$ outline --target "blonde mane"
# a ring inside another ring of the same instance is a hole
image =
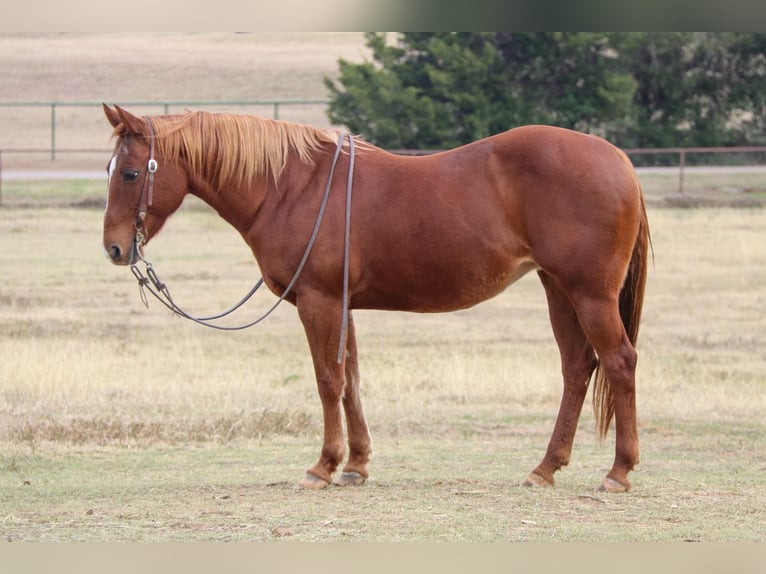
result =
[[[155,116],[149,117],[155,137],[157,156],[172,160],[181,159],[187,162],[192,171],[205,177],[216,189],[221,190],[231,185],[238,185],[254,177],[269,176],[276,182],[286,164],[289,154],[292,149],[302,161],[312,163],[311,154],[325,142],[336,143],[338,136],[335,132],[304,125],[266,119],[255,116],[196,111],[181,115]]]

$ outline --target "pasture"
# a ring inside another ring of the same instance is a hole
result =
[[[542,455],[553,424],[561,388],[557,353],[548,322],[544,292],[532,273],[493,300],[466,311],[442,316],[357,311],[363,397],[374,440],[370,482],[361,488],[332,488],[322,492],[297,492],[291,487],[316,458],[322,422],[308,351],[295,309],[285,303],[262,325],[242,333],[216,333],[173,317],[157,304],[142,306],[133,275],[106,262],[100,247],[101,209],[38,206],[0,210],[0,446],[0,540],[135,540],[598,541],[758,541],[766,534],[765,346],[766,248],[762,239],[766,216],[762,209],[649,209],[656,258],[650,272],[639,350],[637,382],[641,463],[631,476],[635,488],[625,496],[593,492],[612,460],[613,433],[602,447],[596,440],[589,403],[584,409],[570,466],[560,473],[554,489],[527,489],[519,485]],[[258,276],[258,269],[238,235],[206,208],[191,201],[148,247],[148,254],[177,300],[200,312],[221,310],[240,298]],[[252,316],[272,303],[273,296],[261,292],[242,314]]]
[[[728,205],[759,205],[764,199],[764,173],[712,175],[688,175],[688,196],[676,198],[677,174],[643,174],[654,247],[638,350],[637,388],[641,463],[631,475],[633,490],[625,496],[594,492],[612,460],[613,432],[602,447],[596,439],[590,405],[586,401],[570,466],[558,473],[555,489],[529,489],[519,486],[544,453],[558,407],[562,383],[543,290],[532,273],[491,301],[448,316],[356,311],[364,405],[373,436],[371,478],[364,487],[308,492],[291,489],[315,459],[321,438],[320,408],[307,345],[295,310],[285,303],[262,325],[241,333],[219,333],[185,322],[154,303],[145,309],[130,271],[110,265],[101,250],[104,181],[3,181],[0,215],[0,541],[763,541],[766,537],[766,278],[765,211],[760,207],[731,209]],[[365,49],[360,34],[173,34],[1,35],[3,100],[125,101],[152,99],[327,97],[320,79],[337,72],[337,58],[362,59]],[[237,233],[203,206],[191,200],[149,246],[147,254],[180,303],[199,313],[225,309],[248,291],[260,273]],[[60,109],[60,145],[108,148],[109,129],[99,109]],[[2,110],[0,147],[46,147],[49,138],[45,110]],[[4,169],[59,168],[66,163],[4,155]],[[254,317],[273,303],[274,296],[260,292],[239,316]],[[321,125],[327,119],[315,110],[296,110],[293,119]],[[79,168],[102,169],[108,156],[72,159]],[[715,205],[704,209],[667,208],[672,203]]]

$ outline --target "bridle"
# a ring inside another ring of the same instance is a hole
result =
[[[134,247],[136,255],[140,258],[139,246],[143,245],[146,237],[145,220],[147,209],[152,206],[153,196],[154,177],[159,165],[154,157],[154,134],[151,122],[147,119],[145,119],[149,134],[149,157],[147,163],[146,173],[137,209],[137,217],[135,225]]]
[[[132,256],[130,266],[131,271],[138,281],[140,296],[143,303],[148,308],[147,291],[175,314],[207,327],[227,331],[236,331],[246,329],[255,325],[267,318],[288,295],[297,281],[307,261],[316,240],[326,209],[334,173],[345,139],[348,138],[349,150],[349,164],[346,191],[342,318],[337,360],[340,365],[343,358],[348,328],[349,298],[348,287],[349,277],[350,225],[352,187],[355,156],[354,137],[350,134],[340,133],[316,221],[301,259],[293,276],[276,303],[257,319],[238,326],[225,326],[211,323],[232,313],[250,299],[263,283],[263,278],[259,279],[251,290],[236,304],[226,311],[210,316],[192,316],[175,303],[165,283],[160,280],[150,262],[141,255],[140,249],[146,238],[145,221],[147,210],[152,205],[154,177],[159,165],[154,157],[154,133],[150,121],[146,117],[149,133],[149,154],[144,181],[138,205]],[[145,275],[137,265],[139,261],[145,265]]]

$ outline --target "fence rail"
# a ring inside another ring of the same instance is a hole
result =
[[[284,106],[309,105],[326,105],[329,101],[325,99],[264,99],[260,100],[233,100],[199,101],[189,100],[167,101],[143,101],[121,102],[120,106],[128,108],[145,107],[162,108],[164,114],[168,114],[171,108],[190,106],[198,108],[235,107],[257,107],[270,106],[272,110],[272,119],[279,119],[280,109]],[[73,108],[102,107],[102,102],[59,102],[55,101],[43,102],[12,102],[0,102],[0,108],[48,108],[50,112],[50,146],[49,150],[51,161],[55,160],[58,152],[56,139],[57,135],[57,110],[63,108]]]
[[[678,164],[667,169],[677,168],[679,173],[678,188],[678,194],[684,194],[684,178],[686,167],[686,156],[692,154],[763,154],[766,158],[766,146],[741,146],[739,147],[695,147],[683,148],[679,147],[669,148],[628,148],[623,150],[630,156],[651,154],[674,155],[678,157]],[[50,150],[46,148],[7,148],[0,150],[0,206],[2,206],[2,188],[4,173],[3,161],[4,155],[14,154],[25,155],[37,155],[48,154]],[[103,154],[104,158],[113,150],[104,148],[69,148],[56,150],[62,154]],[[418,150],[392,149],[388,151],[401,155],[418,156],[433,154],[444,150]],[[46,170],[38,169],[41,179],[45,179]],[[750,165],[766,166],[766,161],[761,161]],[[57,172],[54,178],[62,178],[61,174]],[[95,170],[88,170],[89,174]]]
[[[58,156],[98,153],[106,155],[112,150],[89,147],[59,147],[57,140],[57,110],[65,108],[85,108],[100,107],[102,102],[61,102],[57,101],[37,102],[11,101],[13,102],[0,102],[0,108],[41,108],[49,110],[49,118],[50,142],[48,147],[32,147],[16,148],[0,146],[0,205],[2,205],[3,162],[4,156],[38,156],[47,155],[52,163]],[[678,193],[684,193],[684,178],[688,157],[694,154],[720,154],[732,157],[736,154],[750,154],[750,165],[766,165],[766,146],[742,146],[740,147],[704,147],[630,148],[624,150],[636,163],[641,156],[652,154],[660,156],[664,159],[657,163],[677,167],[679,176],[678,185]],[[218,100],[214,101],[196,100],[141,101],[120,102],[121,106],[128,108],[161,108],[166,115],[173,108],[192,107],[196,109],[258,107],[270,106],[272,119],[279,119],[282,108],[292,106],[326,106],[330,100],[322,99],[260,99],[256,100]],[[442,150],[389,150],[404,155],[426,155]],[[50,169],[56,169],[51,165]]]

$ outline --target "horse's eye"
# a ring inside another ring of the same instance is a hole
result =
[[[135,182],[138,178],[139,170],[133,169],[127,169],[123,171],[123,179],[128,182]]]

